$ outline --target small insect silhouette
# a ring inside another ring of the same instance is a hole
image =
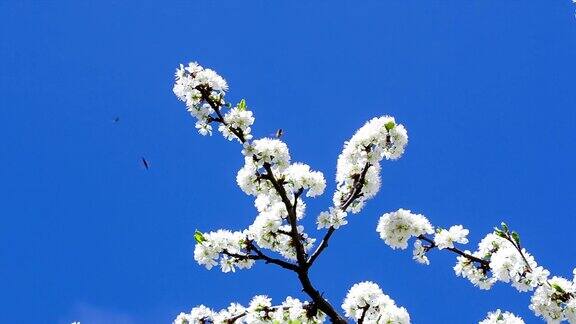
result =
[[[141,160],[142,164],[146,170],[149,170],[150,166],[148,161],[143,157],[141,157]]]

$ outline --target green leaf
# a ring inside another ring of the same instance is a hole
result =
[[[501,226],[504,231],[504,232],[508,233],[509,231],[509,229],[506,223],[502,222],[501,225]]]
[[[385,126],[386,130],[389,131],[395,127],[395,123],[392,121],[391,121],[385,124]]]
[[[203,235],[203,233],[197,230],[195,230],[194,236],[195,240],[198,244],[202,244],[206,240]]]
[[[520,237],[518,233],[514,232],[513,231],[511,235],[512,237],[519,246],[520,244]]]
[[[238,109],[242,110],[240,111],[245,111],[246,109],[246,103],[245,99],[243,99],[239,102],[238,107]]]
[[[557,284],[554,283],[550,285],[557,291],[561,293],[565,293],[565,291]]]
[[[494,230],[494,234],[500,237],[504,237],[503,238],[505,237],[505,234],[499,229],[495,227]]]

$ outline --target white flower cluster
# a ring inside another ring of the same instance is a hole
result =
[[[395,302],[381,290],[377,284],[368,281],[353,285],[346,296],[342,306],[346,316],[354,320],[358,320],[363,317],[365,323],[376,323],[405,324],[410,323],[410,316],[405,308],[396,306]]]
[[[574,272],[575,277],[573,282],[561,277],[553,277],[546,283],[537,288],[531,299],[530,309],[533,310],[536,315],[541,316],[549,323],[559,323],[566,320],[570,323],[576,323],[576,268]]]
[[[209,116],[215,111],[205,99],[202,92],[203,90],[209,96],[210,100],[219,104],[223,102],[223,99],[228,88],[226,81],[214,71],[210,69],[205,69],[195,62],[190,62],[187,66],[181,65],[176,71],[175,75],[176,79],[173,89],[174,94],[182,101],[186,103],[187,109],[197,120],[196,127],[201,135],[211,134],[212,128],[210,124]]]
[[[329,211],[325,211],[321,212],[317,219],[318,229],[327,228],[333,227],[334,229],[338,229],[339,227],[348,223],[346,219],[347,213],[343,211],[339,208],[330,207]]]
[[[254,261],[221,255],[225,251],[240,254],[244,246],[238,245],[238,239],[246,241],[254,241],[258,246],[272,250],[291,260],[296,260],[296,250],[292,241],[291,226],[287,220],[288,212],[284,201],[280,195],[277,187],[281,187],[292,206],[296,205],[296,216],[299,221],[304,215],[306,206],[300,197],[296,198],[297,193],[305,191],[307,197],[313,197],[323,194],[326,184],[323,173],[311,170],[309,166],[301,163],[292,163],[287,145],[278,139],[263,138],[245,143],[243,151],[245,158],[245,164],[239,171],[237,175],[237,182],[239,186],[245,193],[255,196],[255,205],[259,213],[247,230],[243,232],[235,232],[236,240],[232,242],[224,238],[231,232],[221,231],[216,233],[225,233],[216,237],[223,238],[212,244],[214,234],[208,235],[205,242],[197,245],[195,252],[195,260],[210,269],[219,259],[223,272],[235,271],[235,267],[242,268],[250,267]],[[311,249],[315,241],[307,235],[301,225],[296,227],[305,250]],[[273,184],[273,179],[277,186]]]
[[[376,229],[380,236],[388,245],[394,249],[398,248],[403,249],[407,248],[410,237],[418,237],[421,235],[434,233],[434,228],[425,216],[418,214],[414,214],[409,210],[400,209],[397,211],[383,214],[380,218]],[[469,230],[460,225],[456,225],[447,229],[438,229],[433,240],[434,245],[424,246],[419,238],[414,242],[413,259],[419,263],[429,265],[429,260],[426,254],[431,248],[436,247],[440,249],[450,248],[454,248],[454,243],[459,243],[464,244],[468,243],[467,237]]]
[[[482,269],[473,261],[468,258],[461,256],[458,257],[458,261],[454,269],[457,275],[468,279],[475,285],[482,289],[490,289],[496,281],[508,282],[519,291],[528,291],[533,289],[546,282],[549,272],[537,264],[533,257],[526,250],[522,249],[522,255],[511,242],[500,236],[490,232],[479,244],[478,250],[473,253],[467,251],[465,252],[478,258],[489,262],[489,269],[492,275],[490,277],[487,269]]]
[[[461,225],[452,226],[448,229],[437,229],[433,240],[421,235],[434,233],[433,227],[423,215],[413,214],[408,210],[400,209],[398,211],[384,214],[380,219],[377,226],[377,230],[384,241],[394,249],[398,248],[405,249],[410,237],[418,237],[414,244],[413,259],[420,263],[429,264],[427,252],[433,248],[444,249],[450,249],[459,254],[454,270],[457,276],[464,277],[481,289],[489,290],[497,281],[509,283],[520,292],[536,290],[532,298],[530,307],[537,315],[541,316],[549,323],[558,323],[567,319],[570,323],[576,323],[576,268],[573,282],[556,276],[549,280],[549,271],[538,265],[533,256],[520,246],[520,238],[518,234],[509,230],[506,224],[502,222],[502,229],[496,228],[494,232],[488,234],[479,244],[476,252],[456,250],[454,243],[467,244],[469,231]],[[498,311],[489,314],[487,318],[479,323],[524,323],[521,319],[509,313]],[[426,246],[423,242],[431,243]]]
[[[523,319],[509,312],[503,312],[499,309],[493,312],[489,312],[487,316],[484,320],[480,321],[479,324],[524,324]]]
[[[262,210],[248,230],[252,239],[261,247],[277,252],[289,260],[296,260],[296,251],[292,242],[292,238],[289,234],[291,230],[291,226],[286,222],[285,217],[286,212],[282,202],[278,202],[274,205],[280,207],[276,208],[272,207],[266,210]],[[302,239],[305,250],[309,250],[313,245],[316,239],[310,238],[304,231],[304,227],[299,225],[297,228],[298,232]]]
[[[226,139],[230,140],[237,139],[239,142],[240,140],[237,135],[234,134],[232,130],[240,131],[243,135],[245,140],[249,140],[252,139],[251,131],[251,127],[255,120],[252,111],[248,110],[247,109],[244,101],[242,101],[235,107],[234,107],[223,116],[224,123],[219,126],[218,129],[223,135]]]
[[[242,133],[246,141],[253,137],[251,135],[251,126],[254,122],[254,118],[252,112],[247,110],[245,101],[243,100],[235,107],[226,113],[221,119],[219,114],[214,118],[215,109],[221,109],[227,106],[224,99],[228,86],[225,80],[213,70],[204,68],[195,62],[191,62],[186,66],[182,65],[176,70],[173,91],[176,96],[185,103],[190,114],[197,119],[195,126],[200,134],[205,135],[212,135],[212,130],[211,121],[218,119],[222,123],[218,129],[229,140],[236,139],[241,140],[231,131],[234,130]]]
[[[434,242],[440,250],[448,248],[454,248],[454,243],[467,244],[468,242],[467,235],[469,234],[469,230],[462,227],[462,225],[456,225],[449,228],[449,230],[443,229],[439,229],[435,235]]]
[[[296,215],[298,220],[304,216],[306,206],[300,197],[296,200],[296,196],[300,191],[305,192],[307,197],[315,197],[324,193],[326,182],[322,173],[317,171],[312,171],[308,165],[300,163],[292,163],[287,145],[278,139],[262,138],[244,145],[245,165],[238,171],[237,182],[240,188],[247,194],[256,196],[255,204],[259,213],[254,222],[249,229],[251,236],[259,246],[270,249],[279,253],[285,257],[292,260],[296,258],[296,252],[291,242],[292,238],[287,234],[292,230],[287,221],[288,213],[284,202],[271,181],[269,171],[271,171],[277,184],[286,193],[286,197],[292,205],[296,204]],[[302,226],[298,226],[297,229],[301,237],[305,250],[310,249],[315,241],[306,234]]]
[[[323,323],[325,319],[325,315],[318,311],[316,314],[309,314],[310,304],[288,296],[285,301],[279,306],[273,306],[269,297],[260,295],[253,298],[248,307],[244,307],[238,303],[233,303],[227,308],[220,311],[214,311],[203,305],[198,306],[192,309],[191,313],[180,313],[172,324],[203,324],[207,323],[222,324],[236,323],[257,324],[271,323],[286,324],[300,323],[304,324]]]
[[[400,209],[398,211],[383,214],[380,218],[376,229],[382,239],[393,249],[399,248],[402,249],[406,249],[408,245],[407,243],[410,238],[425,234],[431,234],[435,231],[427,218],[419,214],[413,214],[410,210]],[[422,248],[421,244],[418,248]]]
[[[235,273],[235,268],[247,269],[252,267],[254,260],[241,257],[247,255],[246,250],[248,241],[246,232],[233,232],[226,230],[219,230],[215,232],[204,233],[196,232],[195,236],[197,243],[194,252],[194,258],[200,265],[204,265],[208,270],[219,263],[222,271],[226,273],[231,271]],[[224,252],[239,256],[235,257],[225,254]]]
[[[334,207],[342,207],[356,193],[356,199],[344,210],[356,213],[361,210],[365,202],[376,194],[380,187],[380,167],[379,162],[383,159],[398,159],[403,153],[408,140],[407,132],[403,125],[397,124],[393,117],[383,116],[369,121],[357,131],[349,141],[344,144],[344,148],[338,159],[336,177],[337,189],[333,197]],[[357,192],[360,186],[361,190]]]
[[[245,164],[254,167],[255,169],[259,169],[263,168],[264,164],[269,164],[280,171],[284,171],[290,164],[290,154],[287,145],[279,139],[263,138],[249,143],[245,144],[243,151],[245,158]]]
[[[423,264],[428,265],[430,264],[429,260],[426,254],[428,251],[424,246],[420,240],[416,240],[414,243],[413,256],[413,260],[414,260],[419,263]]]
[[[307,190],[306,197],[315,197],[323,194],[326,187],[326,182],[322,173],[317,171],[311,171],[308,165],[301,163],[292,163],[283,173],[285,183],[285,187],[291,192],[295,192],[301,189],[303,190]]]

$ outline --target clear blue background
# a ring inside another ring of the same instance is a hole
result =
[[[233,300],[246,304],[254,294],[269,294],[278,302],[288,295],[302,296],[295,276],[264,263],[232,275],[203,269],[192,260],[194,229],[245,228],[256,214],[251,200],[235,186],[235,176],[242,163],[239,146],[217,136],[206,138],[195,134],[194,122],[171,92],[174,68],[193,59],[220,72],[230,83],[230,101],[246,98],[256,117],[255,136],[267,136],[282,126],[294,160],[303,161],[324,172],[329,184],[324,197],[308,201],[307,228],[318,238],[313,221],[329,205],[334,187],[335,162],[343,143],[369,118],[391,113],[409,129],[410,143],[402,160],[383,164],[383,188],[359,216],[351,216],[349,225],[339,231],[311,274],[315,284],[338,308],[349,287],[360,280],[373,280],[410,312],[414,323],[475,323],[497,307],[522,315],[528,323],[539,322],[528,309],[530,293],[519,294],[508,285],[499,284],[490,292],[481,291],[453,274],[454,255],[433,252],[429,268],[412,262],[410,251],[392,251],[378,237],[374,227],[380,214],[402,207],[426,214],[437,225],[463,224],[471,229],[471,248],[502,219],[521,233],[525,245],[552,273],[569,277],[575,265],[576,132],[576,6],[567,0],[503,1],[326,1],[291,3],[279,1],[215,1],[104,3],[0,1],[0,323],[69,323],[77,319],[84,324],[170,323],[176,314],[201,303],[220,309]],[[151,162],[148,172],[139,164],[142,155]]]

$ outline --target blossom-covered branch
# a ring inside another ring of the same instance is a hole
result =
[[[228,86],[225,80],[214,71],[193,63],[177,68],[174,92],[179,99],[184,101],[190,114],[196,118],[196,127],[201,135],[212,135],[212,125],[217,124],[217,129],[229,141],[235,140],[242,144],[244,164],[236,176],[238,187],[248,195],[253,196],[257,214],[252,224],[242,231],[219,230],[203,233],[197,230],[194,236],[197,242],[194,252],[194,259],[209,270],[218,264],[224,273],[250,268],[258,261],[275,265],[295,273],[310,301],[303,303],[289,296],[281,305],[273,306],[267,296],[256,296],[247,308],[235,303],[217,313],[204,306],[195,307],[190,313],[181,313],[174,322],[178,324],[204,323],[322,323],[326,318],[335,323],[346,323],[345,319],[312,283],[308,271],[327,247],[335,231],[348,223],[348,213],[359,214],[367,201],[375,196],[380,187],[380,163],[383,159],[394,160],[402,156],[408,140],[407,130],[392,117],[386,116],[371,119],[346,142],[337,162],[336,185],[331,207],[319,214],[316,221],[318,229],[326,228],[326,232],[314,251],[310,253],[316,240],[308,235],[301,224],[306,208],[304,197],[316,197],[323,194],[326,187],[324,175],[305,164],[292,161],[287,145],[278,138],[253,139],[252,129],[255,119],[244,98],[233,106],[226,98]],[[425,216],[401,209],[381,216],[377,227],[380,237],[392,248],[406,249],[410,238],[415,237],[413,258],[420,263],[429,264],[428,253],[433,250],[445,250],[457,255],[456,274],[467,279],[481,289],[489,289],[498,281],[509,283],[520,291],[534,291],[530,307],[535,313],[551,323],[566,320],[576,324],[576,277],[572,281],[559,277],[550,277],[549,271],[538,265],[533,257],[522,247],[519,235],[504,224],[489,234],[480,242],[476,251],[463,250],[456,244],[467,244],[469,231],[461,225],[435,229]],[[345,316],[359,323],[410,323],[410,317],[404,308],[400,307],[373,282],[363,282],[352,286],[341,306]],[[481,324],[498,323],[523,324],[523,320],[511,313],[498,310],[488,314]]]
[[[454,270],[457,275],[467,279],[481,289],[489,289],[498,281],[509,283],[520,292],[535,291],[531,301],[530,309],[549,322],[559,322],[567,319],[570,323],[576,323],[576,268],[573,273],[575,277],[572,281],[559,277],[549,278],[550,272],[537,264],[533,256],[522,247],[519,234],[510,230],[505,223],[481,240],[476,251],[472,252],[455,247],[455,244],[466,244],[469,231],[460,225],[453,226],[448,229],[437,228],[433,238],[426,236],[434,233],[434,228],[424,216],[419,214],[414,214],[408,210],[401,209],[395,212],[385,214],[380,218],[377,228],[381,238],[392,248],[406,249],[410,238],[415,236],[413,258],[420,263],[429,264],[427,253],[433,249],[446,250],[457,254],[457,262]]]
[[[264,295],[258,295],[253,298],[247,308],[237,303],[233,303],[228,307],[219,311],[215,311],[203,305],[198,306],[193,308],[190,313],[182,313],[178,315],[173,324],[186,324],[199,323],[206,324],[210,323],[219,324],[246,323],[301,323],[311,324],[324,322],[325,315],[318,311],[314,304],[309,302],[302,302],[298,299],[289,297],[280,305],[273,306],[270,298]]]
[[[273,264],[296,273],[304,292],[312,299],[310,303],[334,322],[345,323],[344,319],[313,285],[309,277],[309,269],[327,245],[334,230],[347,223],[346,216],[348,212],[358,213],[366,200],[373,197],[380,187],[379,163],[383,158],[396,159],[403,153],[407,140],[406,130],[391,117],[375,118],[362,127],[345,146],[339,158],[337,177],[338,187],[334,197],[334,207],[318,216],[318,228],[329,228],[322,241],[310,257],[308,253],[316,240],[308,236],[300,222],[304,216],[306,207],[302,196],[313,197],[323,194],[326,184],[323,174],[302,163],[293,163],[286,144],[277,138],[252,139],[251,128],[255,120],[244,99],[234,106],[226,101],[227,82],[213,70],[206,69],[194,62],[177,69],[174,92],[178,98],[185,102],[188,110],[196,119],[196,127],[201,135],[212,135],[212,124],[217,122],[219,131],[229,140],[235,139],[243,145],[244,165],[238,172],[237,183],[244,193],[255,197],[255,206],[259,213],[251,226],[241,231],[220,230],[204,233],[197,231],[195,235],[197,244],[194,253],[195,261],[209,269],[219,264],[223,272],[233,272],[237,269],[250,269],[257,260]],[[381,317],[386,310],[382,307],[377,311],[365,308],[365,316],[374,313]],[[288,261],[265,254],[261,249],[269,249]]]
[[[361,127],[351,139],[345,143],[344,148],[338,159],[337,166],[337,189],[333,197],[334,206],[327,211],[320,214],[317,221],[319,228],[328,228],[326,234],[318,247],[309,260],[309,266],[314,262],[328,245],[330,239],[336,229],[347,224],[347,212],[358,213],[363,207],[366,201],[375,196],[380,187],[380,161],[385,158],[392,160],[398,159],[403,153],[408,140],[407,132],[403,125],[397,124],[394,118],[389,116],[374,118]]]
[[[332,207],[329,212],[322,212],[318,218],[318,223],[324,227],[324,224],[331,224],[321,242],[309,259],[307,266],[310,267],[328,245],[328,243],[332,235],[339,226],[347,224],[345,219],[346,213],[346,209],[357,199],[362,196],[362,188],[366,179],[366,175],[369,168],[371,165],[367,161],[359,177],[354,179],[353,189],[337,211]]]

